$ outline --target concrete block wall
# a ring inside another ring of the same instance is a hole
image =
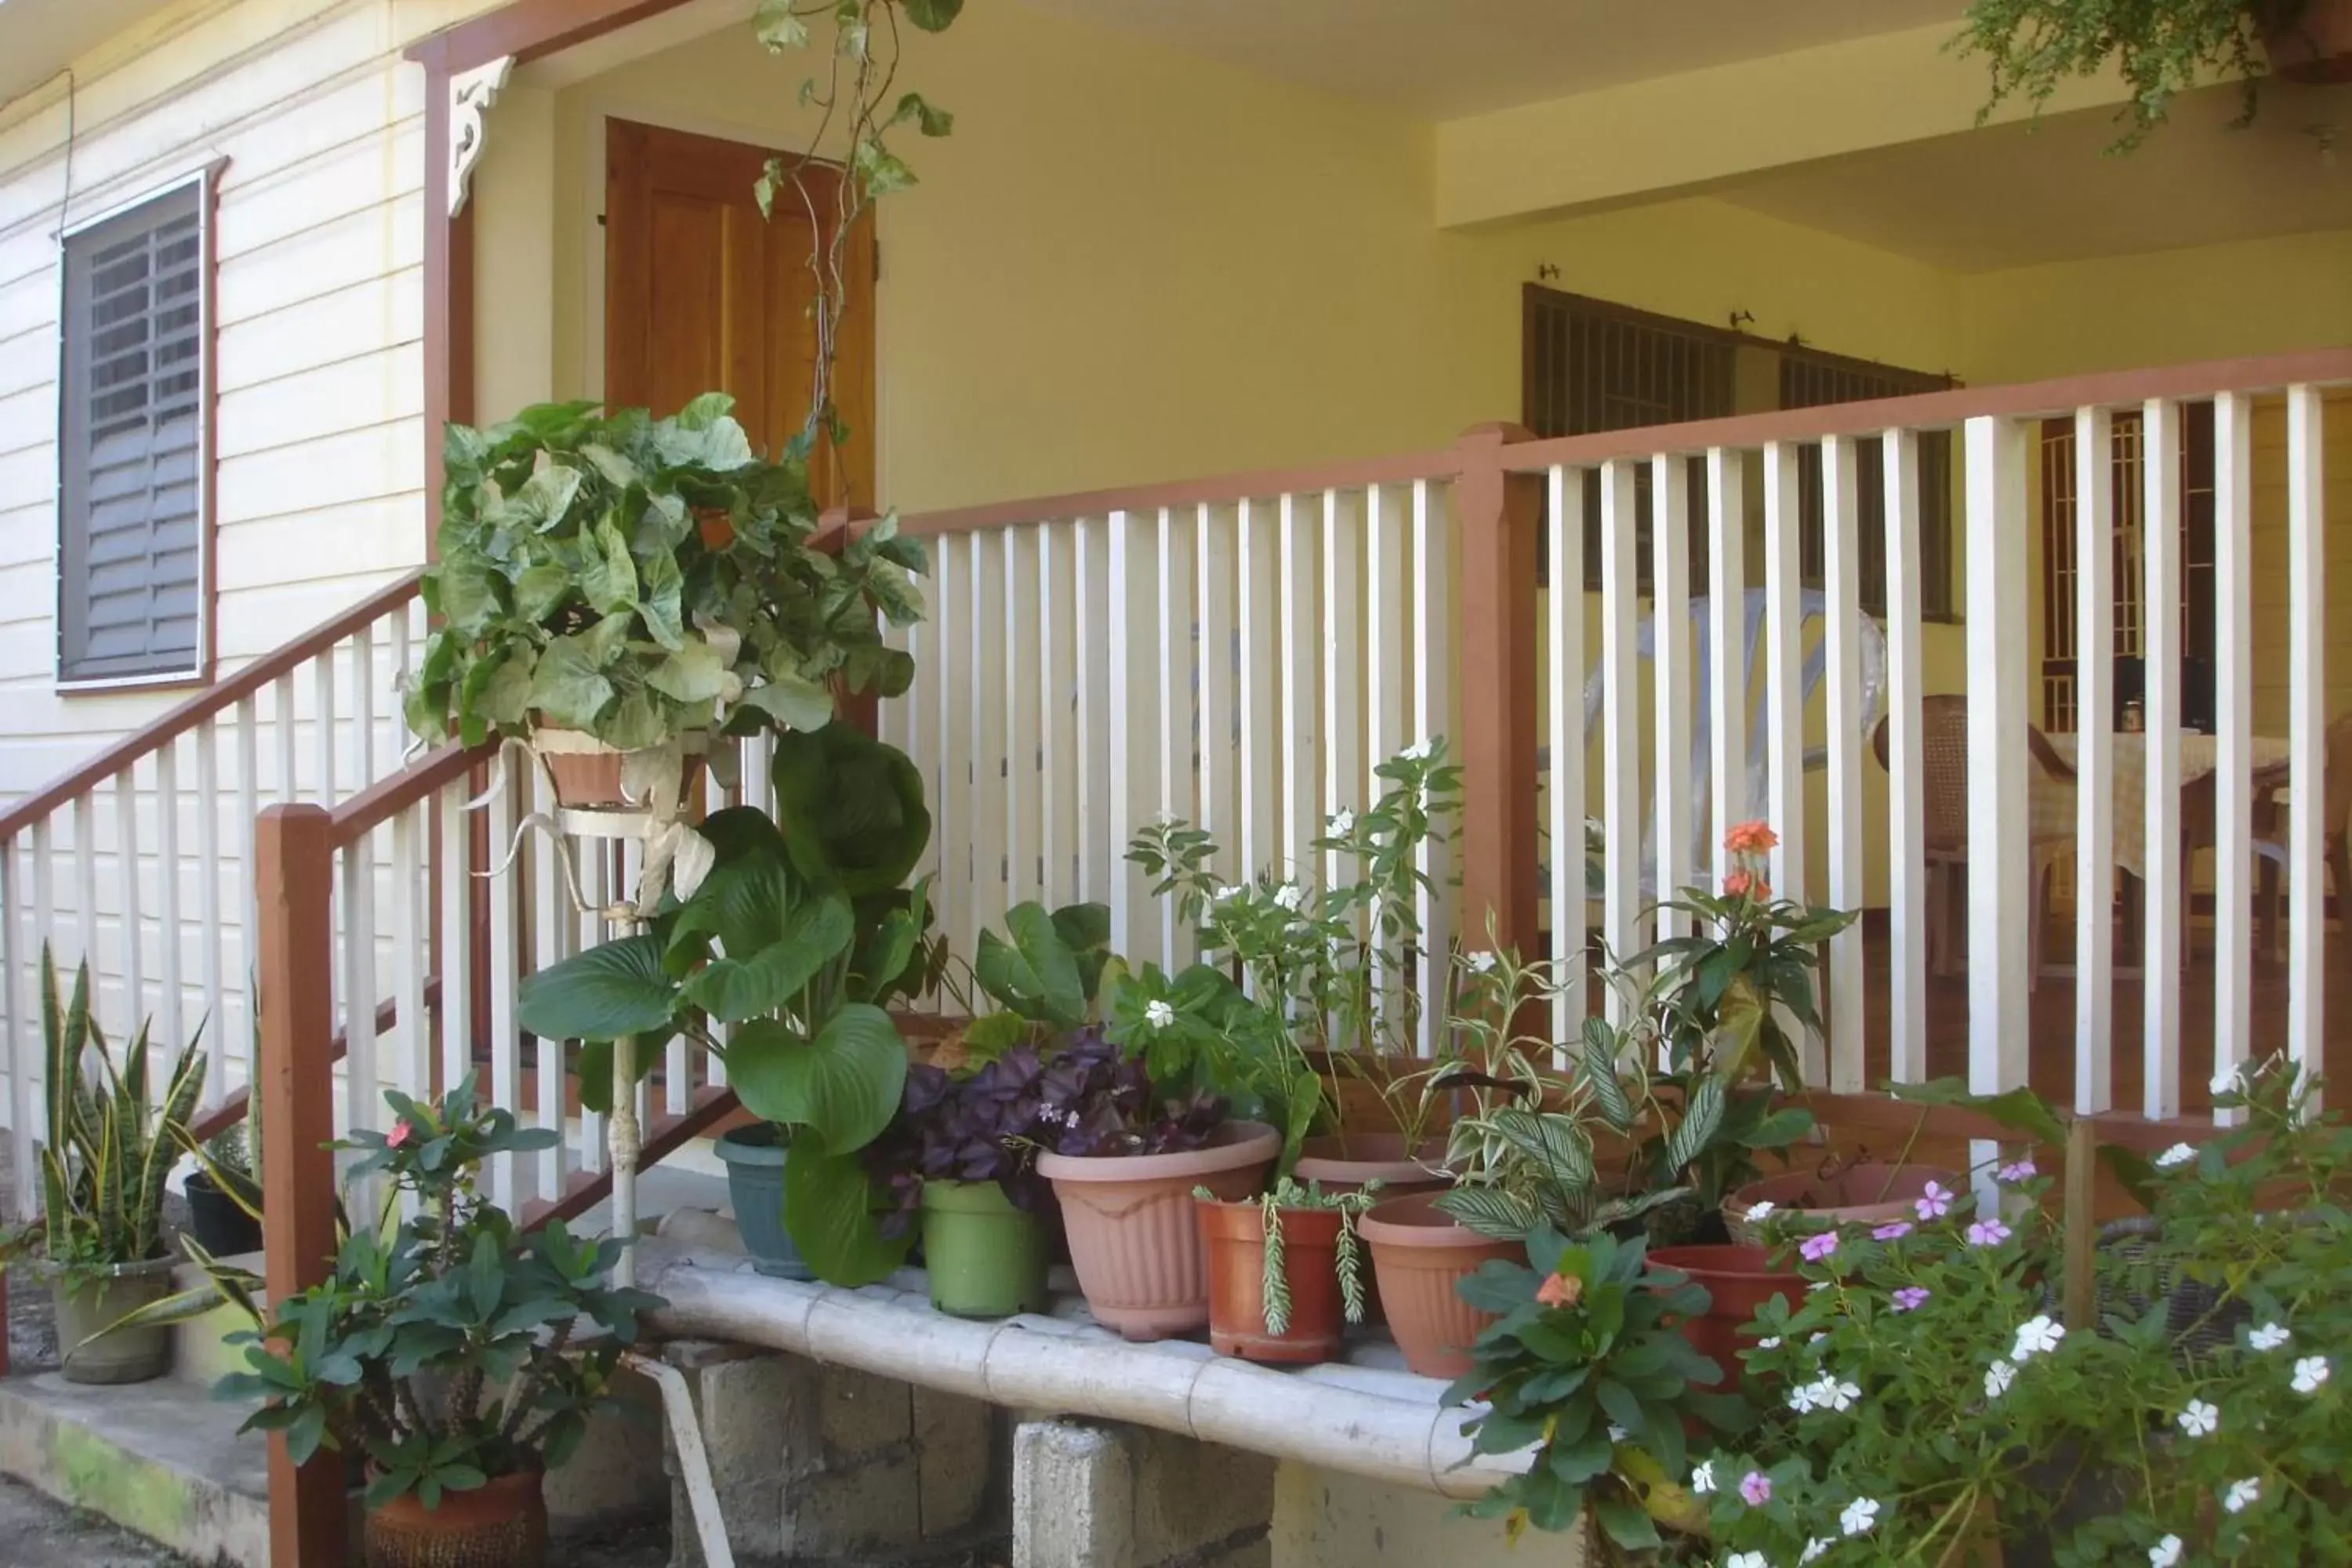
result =
[[[665,1356],[688,1376],[735,1561],[747,1565],[913,1552],[929,1544],[968,1536],[1002,1511],[997,1458],[1003,1416],[986,1404],[845,1368],[741,1346],[681,1340],[665,1346]],[[674,1565],[700,1568],[702,1558],[690,1524],[691,1510],[672,1451]]]

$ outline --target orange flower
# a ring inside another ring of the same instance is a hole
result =
[[[1573,1307],[1580,1299],[1584,1284],[1580,1277],[1567,1276],[1554,1272],[1540,1285],[1535,1297],[1539,1304],[1548,1308]]]
[[[1766,821],[1760,819],[1735,825],[1727,832],[1724,841],[1725,847],[1734,853],[1760,853],[1776,847],[1779,842],[1776,835]]]
[[[1728,897],[1748,897],[1759,901],[1768,900],[1771,895],[1769,884],[1763,877],[1744,871],[1733,871],[1726,876],[1723,882],[1723,893]]]

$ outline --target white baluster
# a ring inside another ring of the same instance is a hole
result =
[[[563,925],[566,939],[564,957],[593,949],[607,939],[612,928],[600,913],[612,902],[614,881],[611,872],[614,844],[609,839],[568,837],[564,852],[575,861],[584,910],[568,911]],[[594,1173],[606,1168],[606,1117],[587,1109],[583,1096],[580,1120],[579,1168]],[[568,1089],[559,1087],[558,1115],[568,1102]],[[559,1047],[557,1062],[565,1062],[569,1054]],[[542,1111],[544,1115],[545,1076],[541,1078]],[[558,1074],[559,1085],[572,1069]]]
[[[947,661],[959,656],[950,652],[968,647],[968,629],[963,621],[970,601],[965,574],[973,546],[969,535],[940,535],[934,552],[933,639],[941,656],[941,668],[933,677],[940,698],[931,707],[936,724],[939,780],[936,833],[940,847],[940,882],[936,891],[940,910],[939,927],[958,952],[971,953],[974,932],[971,862],[972,786],[971,733],[966,693],[951,689],[964,672]]]
[[[141,889],[141,855],[137,825],[136,762],[113,776],[112,789],[115,810],[119,938],[123,957],[122,974],[125,1005],[120,1039],[126,1044],[135,1039],[147,1016],[143,989],[143,941]],[[93,1010],[101,973],[93,962]]]
[[[1366,800],[1377,801],[1388,785],[1376,770],[1408,743],[1409,689],[1404,672],[1410,654],[1403,518],[1396,494],[1374,485],[1365,496],[1365,752],[1360,778]],[[1404,956],[1397,945],[1374,931],[1372,982],[1381,1015],[1391,1032],[1382,1046],[1410,1051],[1412,1041],[1402,1026],[1409,988]]]
[[[1199,713],[1200,782],[1197,825],[1220,845],[1215,871],[1223,881],[1237,880],[1235,828],[1239,819],[1238,750],[1235,738],[1239,637],[1235,618],[1236,522],[1231,509],[1202,504],[1196,515],[1194,576],[1200,633],[1199,659],[1200,679]]]
[[[35,1168],[35,1129],[39,1124],[33,1088],[36,1062],[40,1053],[39,1036],[26,1005],[19,948],[21,910],[18,904],[17,843],[14,838],[0,839],[0,1006],[8,1052],[11,1166],[13,1204],[6,1216],[11,1222],[29,1219],[38,1211],[40,1189]]]
[[[1360,625],[1361,529],[1354,493],[1326,489],[1322,498],[1319,606],[1323,762],[1318,818],[1309,828],[1309,838],[1324,832],[1329,816],[1343,809],[1355,813],[1364,808],[1364,760],[1360,736],[1361,670],[1365,651]],[[1355,856],[1327,851],[1318,868],[1325,888],[1352,884],[1360,874]]]
[[[240,916],[238,952],[241,961],[235,979],[243,1011],[236,1044],[249,1086],[254,1080],[257,1021],[258,1017],[257,971],[252,956],[257,923],[255,843],[259,805],[259,725],[257,699],[248,696],[236,706],[236,783],[237,907]]]
[[[440,863],[438,885],[439,927],[437,949],[440,1082],[445,1092],[455,1086],[472,1065],[472,994],[474,943],[473,892],[478,884],[472,849],[472,816],[464,810],[469,796],[468,781],[462,776],[443,788],[439,800]],[[495,763],[488,776],[498,776]]]
[[[2214,626],[2215,630],[2214,721],[2216,732],[2215,845],[2214,1066],[2217,1072],[2236,1067],[2250,1056],[2252,1024],[2252,640],[2251,637],[2252,403],[2243,394],[2231,393],[2215,399]],[[2221,1112],[2217,1121],[2237,1121],[2242,1113]]]
[[[520,1035],[516,1016],[518,984],[522,970],[521,887],[528,853],[513,854],[515,826],[530,805],[533,768],[514,750],[507,747],[488,771],[495,795],[482,810],[487,823],[488,886],[488,950],[487,983],[488,1008],[491,1103],[520,1110],[522,1107]],[[494,1203],[512,1213],[520,1198],[519,1156],[509,1151],[491,1156],[490,1182]]]
[[[1157,591],[1154,611],[1159,630],[1153,652],[1158,721],[1152,742],[1158,764],[1154,789],[1157,813],[1163,817],[1194,820],[1194,700],[1199,679],[1195,672],[1191,564],[1194,552],[1192,527],[1171,509],[1162,507],[1158,512],[1154,569]],[[1156,906],[1160,961],[1169,973],[1177,973],[1193,955],[1183,948],[1182,928],[1171,904]],[[1148,899],[1152,879],[1139,878]]]
[[[431,918],[430,902],[424,885],[425,847],[430,840],[430,799],[400,813],[392,822],[392,908],[394,1024],[397,1064],[394,1076],[398,1088],[414,1097],[429,1098],[432,1093],[433,1064],[432,1043],[425,1000]]]
[[[1765,527],[1767,816],[1778,837],[1769,863],[1769,879],[1778,897],[1802,902],[1807,899],[1806,823],[1802,743],[1804,697],[1801,602],[1801,511],[1799,499],[1800,449],[1781,443],[1769,443],[1764,449]],[[1820,1041],[1808,1030],[1801,1037],[1800,1059],[1805,1083],[1823,1082],[1827,1068]],[[1793,1021],[1783,1016],[1784,1030],[1793,1031]]]
[[[158,879],[159,995],[156,1008],[158,1037],[173,1058],[187,1037],[181,984],[181,938],[179,894],[177,738],[162,744],[154,752]]]
[[[317,768],[316,800],[331,810],[338,802],[337,735],[340,714],[336,695],[335,647],[331,646],[310,661],[313,681],[314,712],[314,742]]]
[[[350,1128],[382,1129],[386,1125],[382,1100],[383,1080],[377,1057],[375,918],[373,833],[345,846],[341,853],[343,900],[342,944],[342,983],[347,1100]],[[373,1206],[363,1198],[362,1209]]]
[[[1005,859],[1008,781],[1004,623],[1003,617],[1005,564],[998,541],[983,532],[971,538],[968,557],[968,689],[964,710],[972,762],[971,838],[973,930],[1002,927],[1009,902]]]
[[[1426,480],[1414,481],[1412,502],[1412,580],[1413,586],[1413,624],[1411,643],[1413,737],[1416,745],[1446,734],[1451,721],[1453,606],[1450,570],[1452,546],[1444,503]],[[1417,901],[1417,919],[1423,933],[1415,982],[1423,1003],[1418,1016],[1417,1050],[1424,1058],[1435,1056],[1444,1039],[1446,1004],[1450,996],[1455,903],[1453,890],[1454,845],[1424,842],[1416,854],[1423,889]]]
[[[574,931],[571,902],[574,880],[584,889],[587,883],[572,868],[572,840],[534,832],[527,841],[532,867],[530,920],[532,973],[545,972],[571,954]],[[541,1039],[536,1046],[536,1113],[538,1124],[568,1135],[566,1041]],[[537,1166],[538,1195],[550,1201],[560,1200],[564,1192],[566,1143],[539,1152]],[[559,810],[551,785],[541,769],[532,768],[539,809],[551,816]]]
[[[2328,773],[2326,563],[2327,551],[2323,460],[2326,436],[2324,403],[2316,387],[2298,384],[2288,392],[2287,468],[2290,644],[2289,741],[2292,762],[2288,811],[2288,1055],[2307,1074],[2322,1070],[2325,1039],[2326,868],[2323,854],[2327,836],[2346,832],[2344,822],[2327,820]],[[2334,889],[2352,930],[2352,887]]]
[[[1641,854],[1640,740],[1635,471],[1631,462],[1614,461],[1603,465],[1601,481],[1601,616],[1604,884],[1603,936],[1612,960],[1623,961],[1640,947],[1636,927],[1643,902]],[[1625,1001],[1612,991],[1605,999],[1608,1017],[1622,1024],[1626,1017]]]
[[[1076,839],[1071,807],[1076,800],[1076,770],[1080,759],[1076,746],[1075,668],[1072,657],[1073,602],[1070,542],[1061,523],[1042,522],[1034,530],[1037,612],[1034,627],[1039,731],[1044,750],[1037,778],[1042,900],[1056,908],[1074,900],[1076,889]]]
[[[2075,414],[2075,624],[2077,743],[2075,763],[2078,816],[2076,834],[2075,1110],[2086,1116],[2112,1108],[2113,900],[2113,552],[2112,416],[2105,408],[2084,407]],[[2039,901],[2045,894],[2038,878],[2029,895]]]
[[[1749,688],[1746,616],[1745,458],[1739,451],[1717,447],[1707,454],[1709,508],[1709,561],[1708,637],[1711,664],[1708,671],[1711,798],[1709,815],[1710,864],[1717,887],[1731,868],[1729,853],[1722,842],[1728,828],[1748,816],[1747,742]]]
[[[1969,1080],[1974,1092],[1996,1093],[2028,1084],[2030,1028],[2028,956],[2029,874],[2028,722],[2025,656],[2030,638],[2026,543],[2026,466],[2023,428],[2008,418],[1977,417],[1967,424],[1967,627],[1969,710]],[[1972,1144],[1971,1163],[1981,1166],[1997,1153],[1994,1145]]]
[[[1564,1059],[1580,1035],[1587,999],[1585,992],[1587,897],[1586,783],[1587,740],[1583,720],[1585,643],[1585,557],[1583,472],[1554,466],[1549,471],[1549,584],[1547,605],[1549,887],[1551,939],[1557,988],[1551,1003],[1552,1037]]]
[[[1074,626],[1077,706],[1075,726],[1077,754],[1078,895],[1083,901],[1112,903],[1123,874],[1123,845],[1113,847],[1111,825],[1111,713],[1125,697],[1110,667],[1110,624],[1114,616],[1113,582],[1108,564],[1108,521],[1103,519],[1080,519],[1075,525],[1074,573],[1077,608]]]
[[[1317,807],[1321,781],[1318,690],[1318,640],[1315,634],[1317,563],[1313,526],[1292,494],[1279,497],[1276,606],[1281,689],[1279,706],[1282,762],[1279,806],[1278,873],[1285,880],[1311,880],[1315,868],[1312,840],[1319,835],[1320,818]]]
[[[220,794],[218,766],[218,719],[204,721],[195,731],[197,813],[202,977],[208,1066],[205,1098],[207,1105],[217,1103],[229,1089],[229,1058],[227,1044],[233,1031],[225,1009],[226,997],[220,842]]]
[[[2144,899],[2143,1111],[2152,1121],[2180,1114],[2180,981],[2186,955],[2185,889],[2189,868],[2181,847],[2179,751],[2181,630],[2179,617],[2145,608],[2181,604],[2180,562],[2182,426],[2179,405],[2150,400],[2143,411],[2141,460],[2145,493],[2142,535],[2145,577],[2142,622],[2146,826]]]
[[[1042,854],[1035,783],[1040,761],[1039,718],[1032,628],[1042,609],[1035,596],[1035,570],[1028,531],[1018,526],[1000,529],[995,543],[1001,553],[1001,588],[994,612],[1001,621],[1002,654],[995,674],[1003,716],[997,731],[1006,752],[1002,826],[1007,905],[1035,897]]]
[[[1238,512],[1238,620],[1243,650],[1238,682],[1240,725],[1240,850],[1236,881],[1246,880],[1276,867],[1280,835],[1277,769],[1285,732],[1277,700],[1276,632],[1280,615],[1276,576],[1276,526],[1263,506],[1244,500]]]
[[[354,763],[353,791],[363,789],[374,781],[374,639],[372,626],[362,626],[352,638]]]
[[[97,816],[94,792],[87,792],[73,802],[74,864],[77,904],[83,946],[79,962],[89,964],[91,971],[91,1007],[96,1009],[98,979],[101,967],[98,951],[98,921],[96,858]],[[73,966],[59,963],[60,974],[69,974]]]
[[[1887,431],[1885,439],[1888,657],[1887,761],[1890,845],[1890,1079],[1898,1083],[1923,1081],[1927,1075],[1927,880],[1925,864],[1921,630],[1920,473],[1917,433],[1900,428]]]
[[[1661,940],[1685,933],[1682,914],[1662,906],[1691,882],[1691,821],[1694,804],[1691,776],[1693,679],[1689,624],[1689,501],[1686,461],[1679,455],[1659,454],[1651,460],[1654,503],[1652,539],[1653,575],[1652,609],[1655,864],[1654,892],[1660,902],[1656,934]]]
[[[1864,846],[1862,829],[1862,752],[1864,742],[1861,692],[1857,452],[1853,438],[1834,436],[1823,447],[1826,625],[1824,648],[1827,692],[1829,900],[1833,908],[1859,910],[1864,900]],[[1864,1086],[1864,934],[1858,922],[1830,940],[1828,961],[1830,1085],[1834,1092],[1856,1092]]]
[[[1157,727],[1133,697],[1152,689],[1160,627],[1156,578],[1156,542],[1144,519],[1116,510],[1107,519],[1107,568],[1111,606],[1107,627],[1107,674],[1114,696],[1107,719],[1109,765],[1108,812],[1112,948],[1131,954],[1160,950],[1160,923],[1148,877],[1125,858],[1129,843],[1154,814],[1158,788]]]

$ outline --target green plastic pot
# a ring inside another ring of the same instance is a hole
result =
[[[1047,1237],[1037,1216],[1013,1206],[998,1184],[928,1180],[922,1190],[922,1238],[932,1304],[943,1312],[960,1317],[991,1319],[1047,1309]]]
[[[716,1140],[715,1152],[728,1168],[730,1194],[739,1231],[758,1272],[772,1277],[804,1281],[815,1279],[814,1272],[803,1259],[783,1221],[784,1166],[789,1142],[782,1131],[772,1123],[759,1123],[730,1130]]]

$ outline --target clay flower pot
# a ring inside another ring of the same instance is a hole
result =
[[[541,1472],[535,1469],[493,1479],[480,1489],[443,1494],[437,1507],[428,1510],[412,1492],[367,1513],[364,1524],[366,1568],[539,1568],[545,1563],[548,1524]]]
[[[1280,1150],[1280,1134],[1264,1123],[1231,1122],[1218,1129],[1208,1147],[1191,1152],[1136,1156],[1066,1156],[1046,1152],[1038,1157],[1037,1169],[1051,1184],[1061,1206],[1073,1264],[1083,1293],[1097,1320],[1131,1340],[1154,1340],[1201,1329],[1210,1321],[1207,1273],[1191,1194],[1202,1185],[1223,1199],[1241,1199],[1259,1191]]]
[[[1403,1134],[1394,1131],[1377,1133],[1327,1134],[1306,1139],[1295,1175],[1301,1184],[1315,1183],[1327,1194],[1358,1193],[1370,1181],[1379,1180],[1384,1196],[1402,1196],[1415,1193],[1443,1191],[1452,1179],[1439,1165],[1443,1143],[1425,1139],[1410,1149]]]
[[[1953,1193],[1966,1189],[1961,1174],[1942,1168],[1864,1163],[1827,1176],[1794,1170],[1739,1188],[1723,1205],[1723,1215],[1732,1243],[1744,1246],[1764,1245],[1763,1226],[1746,1220],[1748,1210],[1759,1202],[1771,1203],[1775,1215],[1790,1222],[1790,1228],[1828,1228],[1845,1224],[1879,1225],[1892,1220],[1914,1218],[1916,1203],[1932,1182]]]
[[[2263,30],[2264,47],[2273,73],[2285,79],[2308,84],[2352,82],[2352,0],[2310,0],[2291,20],[2270,23]]]
[[[1754,1344],[1738,1332],[1763,1304],[1778,1294],[1793,1307],[1804,1300],[1806,1282],[1801,1275],[1774,1269],[1768,1249],[1759,1246],[1705,1245],[1655,1248],[1647,1255],[1652,1266],[1681,1271],[1710,1292],[1710,1306],[1703,1315],[1684,1321],[1678,1327],[1684,1338],[1694,1349],[1716,1362],[1724,1373],[1714,1388],[1734,1392],[1743,1384],[1745,1367],[1738,1352]]]
[[[541,724],[531,732],[531,749],[545,766],[560,805],[572,809],[615,810],[633,807],[623,788],[624,760],[631,754],[608,745],[586,732]],[[692,731],[679,735],[679,777],[677,796],[681,803],[692,797],[705,763],[709,740],[707,731]]]
[[[1339,1351],[1345,1329],[1344,1300],[1337,1275],[1337,1252],[1342,1216],[1335,1210],[1287,1208],[1280,1210],[1283,1276],[1291,1305],[1284,1332],[1270,1333],[1265,1323],[1265,1245],[1262,1205],[1253,1198],[1238,1202],[1196,1201],[1197,1224],[1208,1268],[1211,1345],[1219,1353],[1259,1362],[1313,1363],[1332,1359]]]
[[[1471,1369],[1470,1346],[1495,1317],[1473,1308],[1457,1294],[1455,1283],[1490,1259],[1525,1261],[1525,1246],[1486,1238],[1459,1225],[1434,1205],[1434,1194],[1423,1193],[1380,1203],[1359,1220],[1357,1229],[1370,1251],[1379,1293],[1395,1340],[1412,1373],[1452,1380]]]

